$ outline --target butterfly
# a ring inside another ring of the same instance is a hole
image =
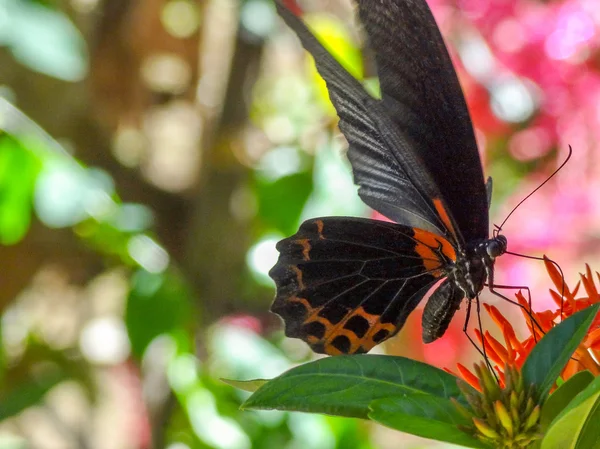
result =
[[[276,5],[279,14],[314,58],[317,69],[326,83],[331,101],[339,117],[339,128],[349,143],[348,154],[360,199],[394,223],[354,217],[324,217],[305,220],[296,234],[278,242],[279,259],[269,273],[278,288],[271,310],[284,319],[286,336],[303,339],[316,352],[330,355],[363,353],[396,334],[425,295],[433,289],[424,307],[422,318],[422,340],[429,344],[442,336],[465,297],[470,305],[487,283],[493,286],[494,262],[507,248],[507,239],[502,235],[489,236],[488,210],[491,199],[491,179],[486,183],[470,117],[460,85],[442,37],[431,12],[424,0],[356,0],[358,14],[375,57],[382,99],[375,99],[334,58],[312,34],[302,20],[277,0]]]

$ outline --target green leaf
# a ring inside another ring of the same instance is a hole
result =
[[[600,441],[600,426],[597,425],[600,420],[600,377],[597,377],[588,387],[576,396],[562,413],[554,420],[546,433],[541,445],[541,449],[552,449],[556,448],[575,449],[597,449]]]
[[[447,399],[454,397],[465,403],[454,376],[429,365],[405,358],[379,355],[360,355],[356,356],[342,356],[321,359],[292,369],[262,386],[241,407],[248,409],[273,409],[312,412],[351,417],[368,418],[369,404],[378,399],[402,396],[406,394],[426,393],[436,397]]]
[[[181,278],[174,273],[169,271],[162,273],[151,273],[141,270],[134,275],[130,292],[127,301],[125,320],[132,347],[132,352],[137,358],[141,358],[147,346],[153,339],[162,334],[176,332],[182,329],[186,329],[193,318],[191,307],[191,298],[187,287]]]
[[[269,381],[265,379],[257,379],[244,381],[227,379],[221,378],[221,381],[229,385],[247,392],[254,392]]]
[[[258,212],[259,216],[264,222],[280,231],[285,235],[288,235],[296,232],[300,218],[301,212],[313,189],[312,180],[312,174],[309,172],[301,172],[281,177],[273,181],[257,177],[255,186],[257,195],[259,202],[259,208]]]
[[[567,406],[573,399],[578,394],[582,391],[594,380],[594,376],[588,371],[582,371],[574,375],[565,382],[553,393],[549,397],[542,409],[542,414],[540,420],[540,424],[542,431],[548,428],[550,424]]]
[[[418,436],[473,448],[487,448],[485,444],[458,428],[460,425],[467,426],[473,423],[461,414],[450,400],[422,393],[409,393],[401,397],[381,399],[370,403],[371,412],[369,414],[369,418],[381,424],[391,428]]]
[[[598,311],[600,304],[595,304],[571,316],[552,329],[536,344],[523,366],[522,371],[526,385],[535,385],[540,401],[544,401],[563,368],[586,335],[587,331]]]
[[[586,401],[591,397],[597,394],[598,390],[600,390],[600,376],[594,379],[584,390],[575,397],[573,401],[568,404],[567,408],[564,409],[555,420],[555,422],[561,419],[563,415],[564,415],[581,404]]]
[[[0,244],[7,245],[14,244],[21,240],[29,229],[32,213],[32,201],[35,184],[39,171],[39,162],[31,152],[18,140],[7,134],[0,133]]]

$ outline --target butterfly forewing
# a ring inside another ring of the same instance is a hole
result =
[[[351,76],[331,55],[310,32],[302,21],[279,3],[276,3],[280,14],[299,37],[304,47],[313,55],[317,69],[326,82],[330,97],[340,119],[339,126],[349,143],[348,156],[352,166],[355,183],[359,185],[359,194],[365,203],[394,221],[440,234],[452,240],[457,240],[450,213],[440,215],[440,209],[445,211],[439,190],[426,171],[420,168],[421,163],[381,102],[370,96],[358,81]]]
[[[487,200],[481,163],[469,114],[460,85],[442,37],[429,8],[424,0],[358,0],[359,17],[368,37],[369,45],[375,54],[383,102],[411,151],[422,161],[421,169],[426,170],[442,193],[443,198],[465,241],[488,238]],[[400,148],[389,147],[389,151],[396,153]]]
[[[435,282],[446,274],[445,267],[457,256],[454,247],[440,236],[401,225],[358,218],[340,217],[311,219],[302,224],[298,233],[278,243],[277,248],[280,252],[279,260],[270,273],[277,285],[277,295],[271,310],[284,318],[287,336],[304,339],[317,352],[333,355],[367,352],[375,345],[394,335],[403,325],[407,317]]]

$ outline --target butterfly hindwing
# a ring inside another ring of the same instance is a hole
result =
[[[450,242],[432,233],[396,224],[359,218],[339,217],[310,219],[302,224],[298,233],[278,243],[279,260],[269,274],[277,283],[277,295],[271,310],[284,318],[287,336],[303,339],[317,352],[333,355],[367,352],[374,346],[395,334],[403,325],[407,317],[436,281],[445,275],[445,266],[456,258],[456,252]]]

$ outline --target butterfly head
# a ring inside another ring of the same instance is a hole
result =
[[[493,260],[498,257],[505,253],[507,249],[507,238],[503,235],[497,235],[497,236],[487,241],[485,247],[488,256]]]

